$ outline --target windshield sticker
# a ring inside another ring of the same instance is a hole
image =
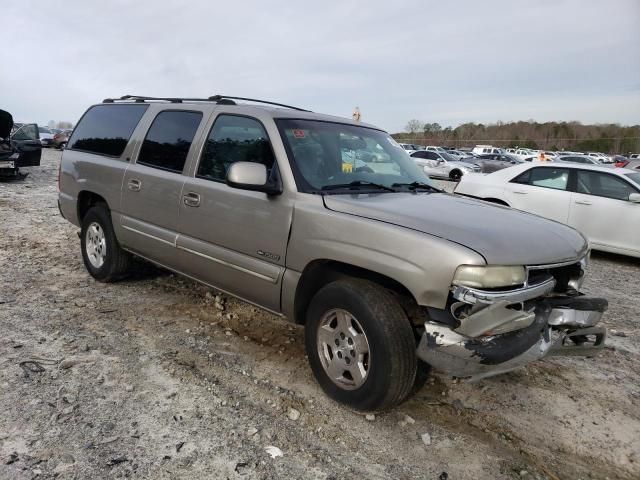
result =
[[[299,129],[294,129],[293,132],[293,134],[295,138],[303,138],[305,137],[305,133],[303,130]]]
[[[353,164],[344,162],[342,164],[342,173],[352,173],[353,171]]]

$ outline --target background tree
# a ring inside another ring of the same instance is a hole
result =
[[[423,122],[417,119],[408,120],[405,130],[409,133],[413,135],[415,135],[415,134],[423,129]]]

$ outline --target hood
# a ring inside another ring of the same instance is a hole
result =
[[[442,238],[470,248],[483,256],[488,264],[501,265],[537,265],[557,263],[573,260],[585,254],[588,246],[584,237],[575,230],[565,225],[530,214],[500,206],[445,193],[386,193],[370,195],[324,195],[324,201],[327,208],[334,211],[372,219],[404,227]]]
[[[10,113],[0,109],[0,138],[5,138],[3,139],[9,138],[13,125],[13,118]]]

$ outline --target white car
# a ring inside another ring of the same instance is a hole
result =
[[[503,149],[502,148],[494,147],[490,145],[476,145],[472,150],[473,153],[478,155],[481,154],[501,154],[505,153]]]
[[[513,155],[517,157],[521,160],[525,161],[525,159],[532,157],[537,156],[538,152],[539,151],[531,150],[532,149],[518,148],[520,149],[515,149],[515,151],[511,153]]]
[[[584,154],[584,155],[588,156],[597,160],[601,163],[605,164],[614,163],[613,158],[603,153],[597,152],[588,152]]]
[[[600,166],[564,163],[540,163],[519,164],[487,175],[471,174],[464,175],[454,191],[456,193],[493,202],[535,214],[566,224],[582,232],[589,240],[593,249],[640,257],[640,171],[622,168],[613,169]]]
[[[462,161],[451,155],[446,152],[428,151],[417,151],[410,155],[417,165],[423,168],[424,172],[430,177],[447,179],[458,182],[464,174],[481,171],[480,166]]]
[[[409,155],[419,150],[418,146],[413,144],[399,143],[399,144]]]

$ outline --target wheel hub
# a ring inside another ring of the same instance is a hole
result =
[[[366,381],[370,367],[370,360],[369,343],[362,327],[355,317],[345,310],[339,309],[334,309],[327,312],[322,318],[318,329],[317,340],[318,353],[324,370],[334,383],[345,389],[357,389]]]
[[[89,261],[93,267],[100,268],[104,263],[106,256],[106,240],[103,228],[96,222],[92,222],[86,230],[85,239],[85,250]]]

